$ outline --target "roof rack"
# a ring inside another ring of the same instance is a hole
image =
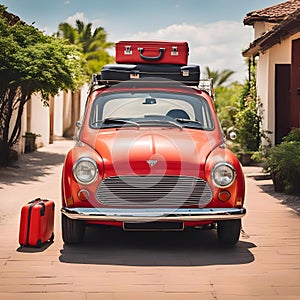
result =
[[[132,78],[128,80],[103,80],[100,73],[96,74],[93,74],[89,85],[88,94],[89,94],[96,89],[103,87],[108,87],[113,86],[117,84],[123,86],[135,86],[135,87],[144,85],[151,86],[156,86],[169,84],[167,85],[171,86],[176,86],[180,85],[184,87],[188,87],[189,86],[180,81],[176,81],[169,79],[163,77],[159,79],[155,77]],[[191,86],[198,87],[199,83],[194,85],[189,85]]]
[[[105,85],[101,80],[101,74],[94,73],[91,78],[88,90],[88,94],[89,94],[94,90],[103,86],[105,86]]]
[[[90,83],[88,93],[89,94],[94,90],[98,88],[106,86],[110,86],[116,83],[115,81],[115,83],[107,81],[101,79],[101,74],[97,73],[99,74],[93,74]],[[214,95],[213,80],[212,78],[205,78],[199,80],[198,88],[201,90],[207,92],[214,100]],[[129,81],[135,81],[135,83],[138,79],[133,79]]]
[[[213,83],[213,79],[211,78],[207,78],[203,79],[200,79],[199,84],[198,86],[200,90],[206,91],[213,99],[214,97],[214,92]]]

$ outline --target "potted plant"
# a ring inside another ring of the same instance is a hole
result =
[[[35,151],[37,147],[36,146],[36,137],[39,137],[40,135],[35,133],[29,132],[25,132],[25,135],[23,136],[25,139],[25,147],[24,151],[25,153],[29,153]]]

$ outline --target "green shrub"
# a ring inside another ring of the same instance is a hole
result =
[[[300,129],[293,129],[288,136],[284,138],[282,143],[272,148],[271,149],[269,155],[266,159],[264,167],[265,170],[271,173],[273,179],[274,185],[276,191],[282,191],[287,193],[298,194],[300,193]]]
[[[244,108],[239,111],[236,115],[236,122],[235,126],[238,130],[237,134],[237,141],[241,144],[243,151],[253,152],[258,150],[260,145],[261,137],[260,130],[261,118],[258,113],[257,104],[257,100],[250,95],[245,100]]]
[[[283,141],[286,142],[300,142],[300,128],[293,128],[288,135],[283,138]]]

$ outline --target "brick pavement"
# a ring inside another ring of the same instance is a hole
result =
[[[75,246],[64,246],[60,236],[60,175],[64,154],[72,145],[72,141],[59,141],[32,154],[23,155],[16,168],[0,169],[0,234],[1,238],[0,251],[0,299],[6,300],[15,299],[57,299],[87,300],[98,299],[192,299],[216,299],[220,300],[251,299],[300,299],[300,222],[299,215],[262,190],[260,186],[270,184],[270,180],[258,181],[247,176],[247,214],[243,220],[244,232],[236,248],[232,249],[221,248],[216,241],[215,231],[190,230],[183,233],[125,233],[117,229],[110,230],[88,229],[86,243]],[[56,200],[55,242],[40,249],[20,249],[18,243],[18,225],[21,205],[38,196]],[[254,168],[245,168],[247,175],[258,171]]]

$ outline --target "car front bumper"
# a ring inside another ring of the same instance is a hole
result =
[[[192,209],[184,208],[171,209],[167,208],[161,208],[153,209],[155,208],[121,209],[99,208],[68,208],[64,207],[60,210],[64,215],[71,219],[87,221],[102,221],[117,222],[115,221],[124,222],[145,222],[158,221],[162,222],[183,221],[181,222],[190,221],[214,221],[240,219],[246,214],[246,208],[190,208]]]

